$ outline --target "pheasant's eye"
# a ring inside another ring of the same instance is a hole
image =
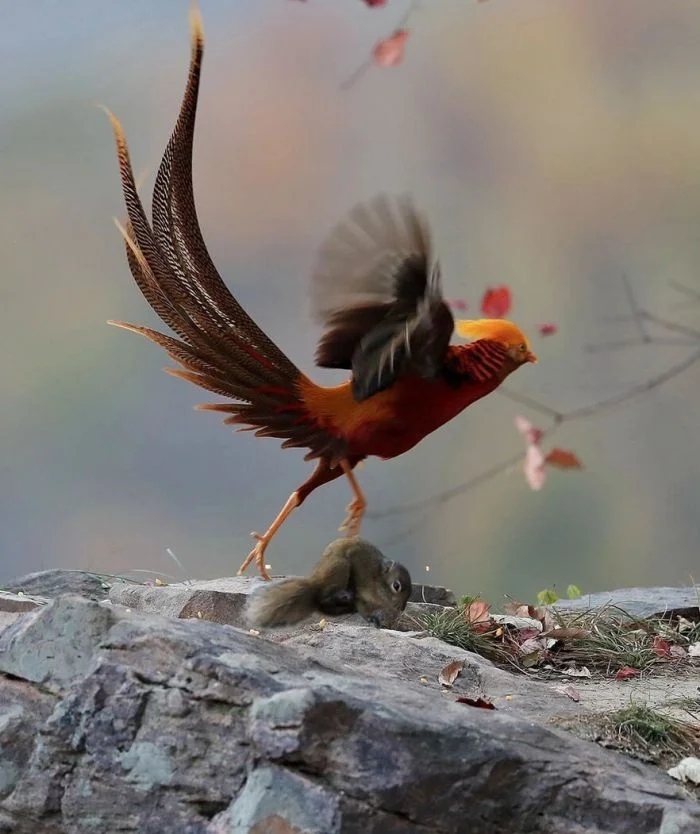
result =
[[[520,344],[518,348],[520,352],[526,352],[527,348],[528,347],[524,344]]]
[[[401,591],[402,587],[401,582],[397,580],[395,580],[392,584],[392,589],[395,593],[399,593]]]

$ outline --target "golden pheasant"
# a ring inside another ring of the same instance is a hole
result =
[[[116,139],[120,173],[128,219],[122,229],[130,271],[146,300],[177,337],[123,322],[109,322],[145,336],[163,348],[180,367],[168,372],[228,399],[197,408],[227,414],[223,423],[284,440],[282,446],[308,449],[305,460],[317,460],[315,471],[291,495],[264,534],[252,533],[257,543],[239,569],[240,575],[254,559],[263,578],[270,579],[264,559],[266,547],[287,518],[316,488],[344,475],[354,495],[341,529],[358,535],[366,504],[353,470],[358,463],[371,456],[386,459],[401,455],[473,403],[493,391],[520,365],[537,361],[523,332],[511,322],[496,318],[456,322],[457,333],[475,341],[461,345],[449,344],[456,324],[442,293],[439,264],[433,260],[428,225],[407,197],[381,197],[357,206],[332,230],[321,250],[311,279],[313,314],[324,330],[315,356],[318,367],[349,369],[351,378],[339,385],[325,388],[310,380],[251,319],[229,291],[212,262],[201,233],[194,202],[192,179],[192,151],[204,40],[200,17],[195,10],[191,15],[191,63],[179,117],[159,167],[152,198],[152,223],[148,220],[137,191],[125,136],[118,120],[109,112]]]

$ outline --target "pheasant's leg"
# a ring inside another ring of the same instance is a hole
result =
[[[238,570],[238,575],[242,575],[250,564],[254,561],[256,561],[258,568],[263,579],[270,581],[271,577],[266,568],[264,559],[265,549],[276,533],[300,502],[299,494],[296,490],[290,496],[282,509],[264,534],[254,532],[250,534],[257,540],[257,543]]]
[[[359,534],[367,503],[354,474],[353,468],[347,460],[340,461],[341,469],[348,479],[354,496],[353,500],[346,509],[348,515],[338,530],[341,532],[347,532],[347,536],[355,536]]]

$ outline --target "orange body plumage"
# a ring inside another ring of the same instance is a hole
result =
[[[138,196],[126,142],[120,123],[112,116],[128,220],[122,230],[131,273],[147,301],[177,337],[122,322],[111,322],[140,334],[160,345],[180,367],[169,372],[228,399],[198,408],[227,414],[224,423],[283,440],[283,446],[309,449],[306,458],[319,461],[311,477],[294,491],[281,511],[259,541],[238,572],[255,559],[263,577],[269,578],[264,562],[264,549],[288,516],[317,487],[345,474],[354,494],[343,528],[351,535],[357,535],[366,505],[352,469],[366,457],[392,458],[407,451],[474,402],[493,391],[511,373],[526,362],[536,361],[525,336],[513,323],[501,319],[456,322],[443,296],[439,266],[432,258],[429,228],[408,197],[380,197],[354,208],[332,231],[320,252],[311,283],[314,316],[324,329],[316,355],[317,366],[349,369],[350,379],[337,387],[320,387],[301,372],[244,311],[219,276],[203,241],[195,209],[192,181],[192,151],[203,46],[201,20],[192,12],[192,59],[180,114],[156,177],[151,223]],[[470,344],[450,345],[455,328],[460,335],[475,339]]]

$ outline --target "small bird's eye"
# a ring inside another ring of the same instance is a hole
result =
[[[519,349],[520,352],[524,352],[527,350],[527,346],[525,344],[521,344],[518,349]]]
[[[397,580],[395,580],[392,584],[392,589],[395,593],[399,593],[401,591],[402,587],[401,582]]]

